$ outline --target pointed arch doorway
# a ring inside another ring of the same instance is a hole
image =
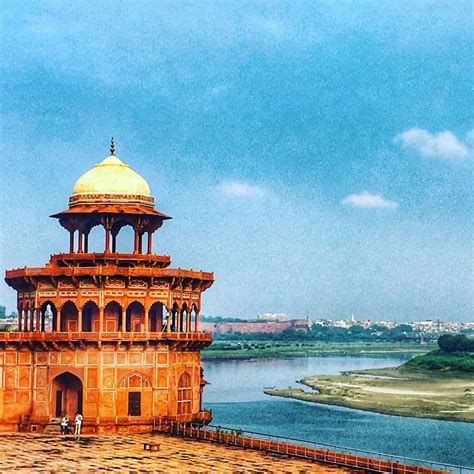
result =
[[[51,414],[55,417],[61,417],[67,414],[71,419],[77,411],[82,414],[83,396],[83,386],[81,380],[73,374],[69,372],[65,372],[53,378],[52,387],[52,399]]]

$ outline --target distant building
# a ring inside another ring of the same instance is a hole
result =
[[[258,315],[257,318],[258,320],[271,321],[288,321],[289,318],[287,314],[283,313],[276,313],[266,312],[268,313],[263,313]]]
[[[201,322],[200,326],[202,330],[218,334],[241,333],[280,333],[286,330],[294,329],[295,330],[307,330],[310,326],[310,321],[303,319],[294,319],[289,321],[260,322],[256,321],[228,322],[217,323],[207,322]]]

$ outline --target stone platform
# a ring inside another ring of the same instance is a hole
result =
[[[267,453],[160,435],[106,435],[102,436],[86,435],[77,438],[73,436],[52,436],[16,433],[0,434],[0,472],[107,472],[163,472],[170,473],[193,472],[218,472],[301,473],[336,473],[351,472],[350,470]],[[143,444],[148,442],[161,444],[159,452],[144,451]]]

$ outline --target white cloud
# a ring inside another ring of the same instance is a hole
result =
[[[236,197],[241,197],[256,198],[261,197],[266,193],[263,189],[256,185],[249,184],[235,180],[230,181],[222,181],[218,186],[219,191],[225,196]]]
[[[344,198],[341,202],[343,205],[360,208],[383,209],[395,209],[399,206],[398,202],[387,199],[380,195],[372,194],[367,191],[363,191],[357,194],[351,194]]]
[[[471,152],[468,146],[459,140],[453,132],[447,131],[440,132],[436,134],[431,134],[427,129],[412,128],[394,137],[393,143],[399,144],[404,148],[415,150],[423,156],[444,159],[464,159],[468,157]]]

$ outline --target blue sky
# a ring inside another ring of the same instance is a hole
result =
[[[472,81],[471,2],[390,1],[152,2],[14,2],[2,2],[2,113],[1,126],[2,186],[1,268],[44,265],[51,254],[68,249],[68,234],[48,215],[64,209],[76,178],[107,155],[110,136],[116,137],[117,155],[148,179],[158,209],[175,217],[156,234],[155,251],[173,256],[173,266],[215,271],[216,283],[204,295],[204,313],[248,317],[267,311],[287,312],[291,317],[346,317],[353,313],[361,319],[390,319],[400,321],[430,319],[473,320],[472,215],[473,112]],[[0,303],[15,308],[15,293],[2,282]]]

